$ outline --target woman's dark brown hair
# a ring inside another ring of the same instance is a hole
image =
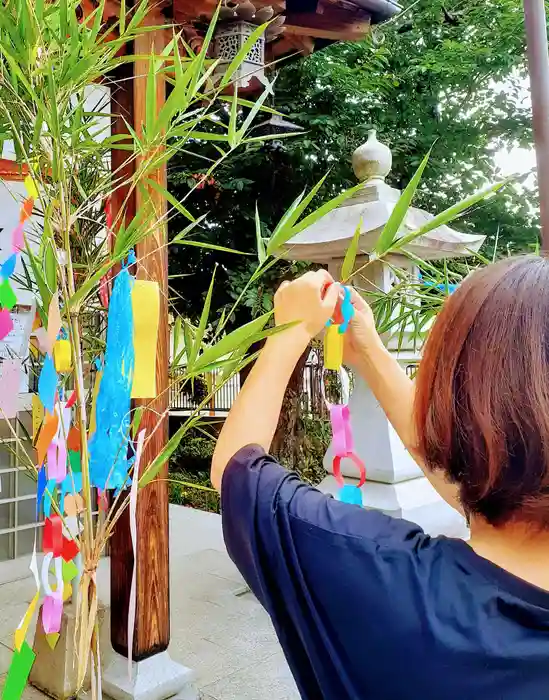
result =
[[[467,514],[479,515],[495,526],[512,521],[523,521],[539,527],[549,528],[549,260],[539,257],[522,257],[508,259],[478,271],[466,279],[446,303],[437,318],[427,341],[417,377],[415,416],[421,454],[430,468],[442,470],[451,481],[459,485],[462,504]]]

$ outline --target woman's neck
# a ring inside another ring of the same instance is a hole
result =
[[[549,531],[540,531],[522,523],[514,523],[495,528],[481,519],[472,516],[470,525],[471,535],[468,545],[480,556],[490,561],[518,577],[549,592],[549,567],[547,563],[547,551],[549,551]]]

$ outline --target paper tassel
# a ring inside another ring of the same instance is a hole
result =
[[[3,359],[0,368],[0,384],[1,388],[0,395],[0,418],[5,419],[12,419],[16,417],[17,413],[22,363],[19,358]]]
[[[48,353],[53,354],[53,349],[62,325],[62,321],[61,317],[57,291],[51,299],[48,311],[48,324],[47,331]]]
[[[96,429],[90,441],[90,473],[92,484],[100,489],[111,488],[118,489],[126,485],[129,466],[127,453],[130,425],[130,400],[134,366],[133,327],[133,317],[131,301],[131,289],[133,280],[127,268],[123,268],[117,276],[109,306],[106,347],[103,371],[96,404],[95,415]]]
[[[35,654],[27,642],[23,642],[20,650],[14,652],[2,693],[2,700],[20,700],[21,697],[27,683],[30,672],[35,659]]]
[[[53,360],[51,355],[46,355],[39,378],[38,387],[38,393],[44,407],[49,413],[53,413],[54,410],[55,396],[57,388],[57,376]]]
[[[9,279],[4,279],[0,284],[0,306],[11,311],[17,302],[17,298],[11,286]]]
[[[339,326],[334,324],[326,328],[324,340],[324,365],[326,370],[338,370],[341,366],[343,362],[343,356],[344,336],[339,333]]]
[[[350,484],[346,484],[340,489],[339,494],[339,500],[346,503],[362,506],[363,504],[361,489],[354,485]]]
[[[59,339],[54,343],[53,354],[56,371],[60,373],[69,372],[72,368],[72,358],[70,341],[66,339]]]
[[[37,394],[32,394],[32,434],[33,442],[35,442],[41,426],[44,419],[44,410],[43,406]]]
[[[0,340],[3,340],[13,329],[13,321],[11,317],[10,313],[8,309],[0,309]]]
[[[24,223],[19,223],[12,233],[12,250],[15,254],[19,252],[25,248],[24,231]]]
[[[135,626],[136,604],[136,596],[137,592],[136,585],[137,565],[137,500],[139,476],[139,470],[145,435],[146,430],[141,430],[138,436],[137,442],[135,459],[129,503],[129,518],[133,555],[133,564],[129,603],[127,624],[128,654],[128,674],[130,681],[132,677],[132,661],[133,639]]]
[[[0,267],[0,277],[6,280],[13,275],[16,266],[17,260],[17,255],[13,252]]]
[[[156,359],[160,309],[160,296],[158,282],[143,280],[135,280],[132,291],[132,302],[134,330],[135,365],[131,397],[135,399],[150,399],[156,397]]]

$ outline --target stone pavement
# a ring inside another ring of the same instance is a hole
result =
[[[248,589],[226,553],[222,537],[220,516],[177,506],[170,506],[171,630],[170,654],[174,660],[195,670],[203,700],[298,700],[299,696],[268,617]],[[28,571],[28,561],[19,560],[4,566],[0,582],[0,688],[10,662],[13,633],[34,594],[34,582]],[[104,560],[99,573],[99,589],[102,600],[108,603],[108,560]],[[36,689],[28,688],[23,700],[42,700],[43,696]]]

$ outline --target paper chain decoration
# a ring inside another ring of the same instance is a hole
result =
[[[79,576],[81,564],[77,539],[80,533],[79,514],[82,509],[81,433],[73,421],[73,407],[76,401],[76,391],[64,396],[63,379],[72,372],[72,349],[62,322],[58,296],[55,292],[49,304],[46,329],[41,326],[37,317],[33,331],[44,359],[38,382],[38,395],[33,396],[33,431],[37,462],[37,486],[36,519],[44,515],[42,564],[38,566],[36,534],[30,567],[36,583],[36,593],[15,633],[14,643],[15,649],[2,694],[2,700],[19,700],[26,685],[36,654],[26,640],[30,625],[42,593],[41,623],[49,644],[53,649],[59,640],[64,602],[72,595],[72,583]],[[88,435],[90,454],[90,482],[98,490],[100,507],[106,510],[108,506],[107,489],[119,490],[130,485],[130,527],[134,552],[137,538],[136,507],[139,461],[144,442],[145,430],[138,435],[134,457],[130,432],[130,398],[154,398],[156,394],[156,346],[160,304],[158,283],[134,279],[127,267],[135,262],[133,251],[116,277],[109,297],[111,280],[107,279],[100,289],[101,299],[108,308],[107,338],[105,356],[96,377]],[[25,245],[23,228],[32,213],[37,192],[31,177],[25,180],[28,196],[21,209],[20,221],[12,236],[12,252],[0,267],[0,341],[14,328],[10,312],[16,303],[16,296],[9,281],[15,270],[18,256]],[[15,418],[22,360],[3,360],[2,367],[3,392],[7,389],[9,372],[13,373],[16,380],[9,383],[13,409],[8,416],[0,399],[0,418]],[[133,635],[136,591],[134,570],[128,620],[128,639]],[[50,572],[56,583],[50,584]],[[128,475],[133,465],[133,479]]]
[[[323,379],[323,391],[325,402],[329,411],[332,431],[333,474],[340,488],[339,499],[344,502],[358,505],[362,505],[362,496],[360,488],[365,484],[366,472],[364,464],[354,451],[354,443],[348,403],[349,387],[349,378],[343,366],[343,353],[344,335],[354,315],[354,308],[351,302],[351,293],[349,287],[342,287],[342,296],[339,301],[333,318],[328,321],[324,342],[324,371],[334,371],[339,373],[342,391],[342,404],[332,404],[327,399],[324,385],[325,379],[325,373]],[[346,484],[341,473],[341,461],[346,458],[352,460],[359,472],[359,485]]]

